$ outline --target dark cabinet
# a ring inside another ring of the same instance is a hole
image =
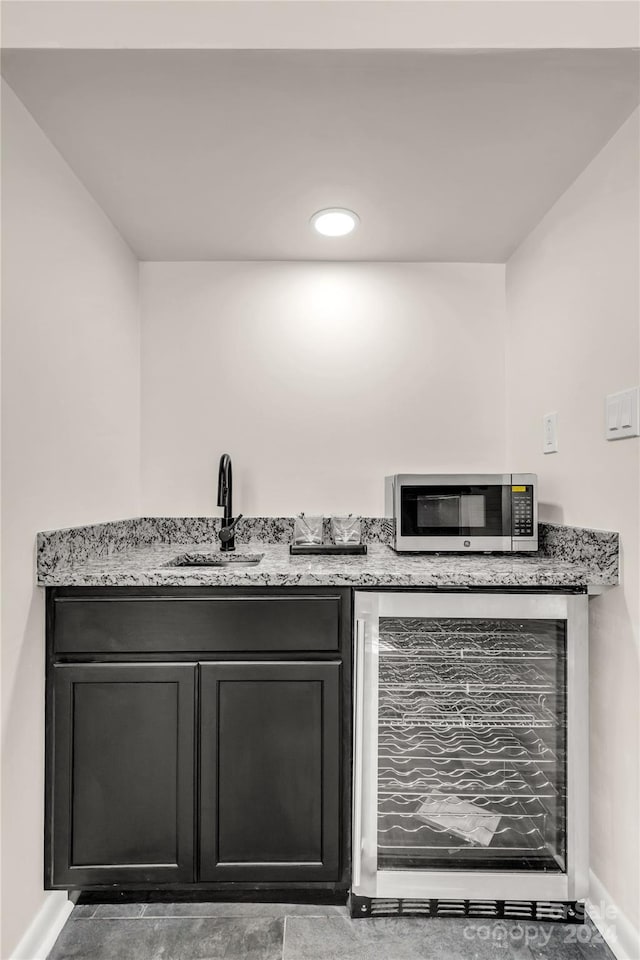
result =
[[[200,700],[201,706],[200,761],[201,777],[200,879],[204,881],[227,880],[250,880],[268,882],[300,880],[338,880],[340,865],[340,663],[331,662],[229,662],[201,664]]]
[[[142,889],[249,889],[259,886],[346,890],[349,876],[351,663],[351,593],[348,589],[311,588],[64,588],[47,591],[47,651],[45,879],[46,888],[93,890]]]
[[[193,664],[98,664],[94,665],[55,665],[53,686],[55,729],[53,744],[54,779],[52,831],[53,875],[56,885],[87,886],[98,884],[191,881],[194,877],[193,838],[194,823],[195,725],[194,711],[196,668]]]

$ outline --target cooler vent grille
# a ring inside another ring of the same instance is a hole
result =
[[[566,923],[584,923],[585,916],[584,903],[574,901],[570,902],[463,899],[373,899],[357,897],[351,895],[351,917],[402,916],[417,916],[437,918],[470,918],[503,919],[526,921],[540,921]]]

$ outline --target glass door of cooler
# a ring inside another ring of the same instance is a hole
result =
[[[555,595],[435,594],[361,594],[356,597],[356,733],[355,756],[354,891],[367,896],[418,896],[422,884],[427,896],[445,896],[454,889],[460,895],[518,899],[513,882],[527,899],[576,899],[575,875],[586,875],[586,597]]]

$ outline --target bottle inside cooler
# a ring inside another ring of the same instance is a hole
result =
[[[566,622],[549,620],[500,620],[382,617],[379,623],[378,831],[378,870],[499,869],[562,872],[566,866]]]

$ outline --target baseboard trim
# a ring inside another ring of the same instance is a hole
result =
[[[640,933],[625,914],[615,903],[607,890],[596,875],[590,870],[590,893],[586,904],[588,913],[607,944],[618,960],[640,960]]]
[[[57,891],[48,893],[45,901],[12,954],[9,960],[45,960],[52,948],[74,906],[73,902],[69,900],[66,893]]]

